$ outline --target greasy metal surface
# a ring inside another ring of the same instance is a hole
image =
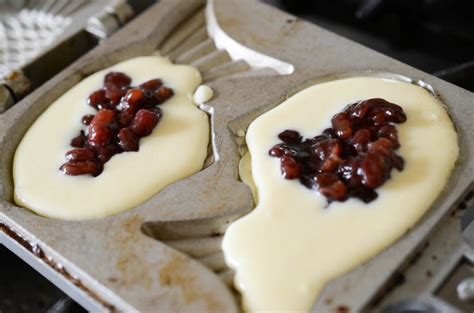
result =
[[[110,36],[129,20],[131,19],[134,13],[132,8],[126,0],[114,0],[106,7],[104,11],[88,19],[87,23],[86,30],[100,39],[104,39]]]
[[[471,93],[333,34],[251,0],[214,0],[214,6],[218,23],[228,35],[244,46],[293,65],[295,70],[291,75],[218,79],[208,84],[214,89],[216,97],[204,107],[212,116],[214,162],[197,174],[172,185],[141,205],[119,215],[90,221],[68,222],[43,218],[12,204],[11,162],[16,146],[29,126],[49,104],[84,77],[98,70],[131,57],[150,54],[190,16],[202,6],[203,1],[163,0],[138,18],[6,112],[0,115],[0,221],[3,225],[0,240],[87,307],[92,308],[155,311],[232,312],[238,310],[237,301],[221,280],[204,266],[152,237],[160,237],[172,246],[182,228],[188,237],[190,227],[202,236],[222,234],[230,221],[253,207],[250,190],[238,180],[237,166],[240,157],[236,134],[244,131],[253,119],[312,82],[331,79],[344,74],[367,71],[398,74],[425,82],[434,88],[448,108],[458,130],[461,149],[460,160],[445,191],[422,221],[395,244],[369,262],[329,284],[314,309],[318,312],[332,312],[341,308],[356,312],[361,311],[405,262],[433,228],[451,209],[473,180],[473,121],[474,115]],[[246,65],[236,60],[231,67],[223,51],[212,54],[212,41],[198,43],[191,54],[186,46],[187,55],[175,52],[185,62],[201,59],[196,65],[204,72],[211,72],[216,64],[247,71]],[[172,227],[171,238],[162,228],[165,222],[182,223],[192,226]],[[37,249],[28,249],[20,244],[12,232],[17,233]],[[219,242],[217,237],[206,246],[211,256]],[[219,257],[213,260],[207,258],[203,263],[219,268]],[[201,31],[191,42],[190,46],[204,38]],[[172,53],[177,44],[165,53]]]

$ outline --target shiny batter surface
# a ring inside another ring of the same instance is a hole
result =
[[[200,74],[194,67],[173,64],[167,59],[156,55],[131,59],[91,75],[79,83],[54,102],[32,125],[20,143],[14,156],[13,173],[15,187],[14,194],[16,203],[47,217],[75,220],[103,217],[130,209],[145,201],[170,184],[193,174],[201,169],[206,158],[209,139],[209,123],[207,115],[196,107],[192,100],[193,93],[202,81]],[[91,93],[101,87],[105,75],[112,71],[124,72],[132,78],[132,84],[137,85],[159,76],[165,84],[173,88],[175,95],[161,106],[164,116],[151,135],[141,139],[139,152],[120,153],[104,165],[104,170],[100,176],[68,176],[61,173],[59,168],[64,161],[65,152],[72,149],[70,142],[84,127],[80,121],[85,114],[95,114],[96,110],[86,104],[86,100]]]

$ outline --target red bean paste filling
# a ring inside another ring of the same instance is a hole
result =
[[[115,155],[124,152],[139,151],[139,144],[140,138],[150,135],[160,120],[163,114],[159,106],[174,95],[173,89],[164,86],[161,79],[152,79],[136,87],[131,86],[131,78],[121,72],[111,72],[104,77],[104,87],[92,93],[86,103],[99,111],[94,115],[86,115],[82,117],[81,122],[88,127],[87,134],[81,130],[80,135],[72,139],[71,144],[74,148],[65,154],[67,162],[59,168],[65,174],[74,176],[79,175],[87,175],[98,176],[103,170],[103,165]]]
[[[393,168],[402,171],[404,167],[404,159],[395,152],[400,146],[397,130],[395,124],[404,123],[407,119],[403,109],[399,106],[379,98],[373,98],[348,105],[342,112],[333,116],[331,121],[332,127],[324,130],[321,134],[314,137],[305,139],[296,130],[286,130],[278,135],[282,143],[277,144],[268,151],[270,156],[280,158],[282,176],[290,180],[298,179],[307,188],[317,190],[326,197],[329,204],[333,201],[345,201],[352,196],[368,203],[376,199],[378,195],[375,190],[382,185],[389,179]]]

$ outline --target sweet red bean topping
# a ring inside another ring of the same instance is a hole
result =
[[[174,91],[171,89],[164,86],[163,86],[158,89],[159,90],[154,91],[153,96],[154,96],[154,100],[159,103],[162,103],[170,98],[174,95]]]
[[[144,90],[140,89],[131,89],[126,92],[123,104],[124,108],[126,109],[130,108],[134,110],[134,111],[138,110],[138,108],[144,105],[147,99],[146,99],[145,95]]]
[[[123,96],[127,93],[127,89],[122,87],[109,87],[105,89],[105,96],[109,101],[108,103],[99,105],[98,108],[101,109],[114,109],[116,105],[118,105],[120,102]]]
[[[122,127],[126,127],[130,125],[133,120],[135,116],[136,112],[134,109],[128,108],[130,109],[125,109],[119,113],[119,116],[118,121],[120,126]]]
[[[140,85],[140,89],[154,91],[161,87],[163,84],[162,80],[160,79],[152,79],[154,80],[150,80]]]
[[[85,146],[87,141],[87,136],[86,136],[84,131],[82,130],[81,130],[79,135],[71,140],[70,145],[73,147],[80,148]]]
[[[90,125],[91,122],[94,117],[94,115],[90,114],[91,115],[87,115],[83,116],[81,120],[82,124],[86,125],[86,126]]]
[[[333,201],[345,201],[351,197],[358,198],[367,203],[376,199],[378,195],[375,190],[382,185],[389,179],[393,168],[402,171],[404,167],[404,159],[395,153],[400,146],[396,124],[405,123],[406,115],[401,107],[382,99],[374,98],[355,103],[346,107],[344,111],[333,116],[331,121],[332,127],[324,130],[321,135],[305,139],[296,130],[285,130],[277,136],[282,142],[275,145],[269,150],[269,155],[280,159],[282,177],[292,180],[297,179],[308,188],[317,190],[326,197],[329,203]]]
[[[109,99],[105,96],[105,91],[103,88],[92,93],[89,97],[87,101],[87,104],[97,109],[101,106],[105,105],[109,103]]]
[[[288,155],[284,155],[281,159],[281,167],[282,173],[284,178],[292,180],[297,178],[301,176],[303,171],[301,166],[293,157]]]
[[[123,151],[119,146],[118,144],[114,142],[106,146],[99,147],[96,149],[97,157],[99,160],[101,164],[105,164],[114,155],[122,152]]]
[[[144,109],[140,109],[136,114],[132,122],[131,127],[131,131],[139,137],[143,137],[148,136],[152,132],[154,128],[159,122],[160,116],[150,110]]]
[[[345,201],[347,197],[347,186],[336,174],[332,173],[322,173],[315,176],[314,177],[315,184],[318,186],[320,192],[329,199],[333,199],[339,201]]]
[[[94,150],[90,148],[77,148],[67,152],[65,156],[68,161],[86,161],[91,160],[89,161],[94,161],[96,157],[96,154]]]
[[[71,146],[75,148],[66,153],[66,162],[59,168],[65,175],[87,175],[98,176],[103,170],[103,165],[107,162],[116,154],[131,151],[139,151],[140,138],[150,135],[162,117],[162,111],[158,106],[173,96],[175,92],[170,88],[164,86],[161,79],[153,79],[146,82],[137,87],[130,86],[132,80],[126,74],[118,72],[111,72],[104,77],[104,87],[94,92],[87,98],[87,104],[99,111],[94,115],[90,114],[82,117],[81,123],[87,126],[87,135],[82,129],[79,135],[71,140]]]
[[[113,138],[113,129],[109,126],[105,124],[98,124],[94,125],[90,125],[89,127],[89,131],[87,143],[89,145],[92,147],[99,147],[108,145],[112,140]]]
[[[119,72],[110,72],[105,76],[104,81],[104,86],[107,88],[117,88],[126,87],[130,86],[131,82],[132,81],[130,77],[123,73]]]
[[[139,139],[130,128],[122,128],[119,132],[117,136],[118,136],[118,143],[120,147],[121,147],[123,151],[138,151],[139,147]]]
[[[117,115],[115,111],[110,109],[104,109],[102,110],[101,110],[94,116],[89,124],[89,128],[98,125],[105,125],[105,126],[113,124],[115,120]]]
[[[60,169],[64,174],[72,176],[84,175],[88,175],[97,176],[102,172],[103,168],[101,162],[89,161],[78,161],[80,162],[72,161],[68,161],[61,166]]]

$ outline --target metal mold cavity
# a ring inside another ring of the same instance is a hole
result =
[[[196,67],[202,74],[205,83],[224,78],[231,79],[256,76],[277,75],[287,75],[293,72],[294,68],[291,64],[278,60],[249,48],[229,37],[221,28],[217,20],[214,9],[213,1],[208,1],[206,6],[198,10],[176,29],[169,36],[158,48],[158,53],[167,56],[176,63],[189,64]]]

